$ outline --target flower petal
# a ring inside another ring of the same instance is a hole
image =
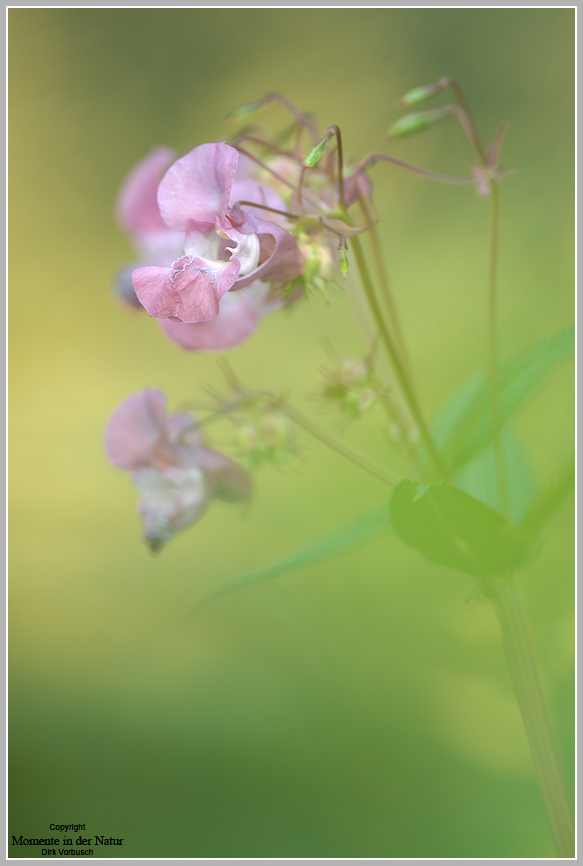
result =
[[[149,464],[153,455],[164,443],[166,432],[164,427],[166,407],[166,397],[160,390],[145,390],[129,396],[112,414],[105,431],[105,450],[112,463],[119,468],[127,470],[134,470]]]
[[[119,224],[135,243],[141,243],[150,235],[169,231],[160,213],[157,200],[158,187],[165,172],[176,158],[175,152],[168,148],[157,148],[134,167],[123,182],[116,204],[116,215]]]
[[[237,169],[238,151],[223,142],[200,145],[173,164],[162,180],[158,192],[158,202],[162,216],[168,226],[176,231],[185,231],[189,220],[215,222],[216,218],[225,214],[227,209],[233,180]]]
[[[174,317],[182,322],[191,323],[208,321],[216,317],[219,311],[219,301],[233,285],[240,271],[240,262],[235,258],[229,263],[218,263],[214,266],[207,261],[189,256],[184,256],[168,268],[147,267],[137,269],[133,274],[133,285],[139,300],[152,317],[163,319]]]
[[[302,260],[296,238],[279,226],[266,220],[256,219],[258,227],[257,232],[260,238],[261,246],[261,256],[265,255],[265,260],[254,270],[242,278],[237,279],[233,288],[237,290],[249,285],[259,279],[265,281],[287,283],[299,276],[302,271]]]
[[[270,187],[251,179],[239,180],[236,178],[232,186],[230,201],[231,207],[239,201],[248,201],[273,208],[277,210],[287,211],[288,209],[285,203],[275,191]],[[285,216],[272,213],[272,214],[262,209],[254,209],[248,205],[244,205],[243,209],[248,212],[259,218],[269,215],[269,220],[279,224],[284,224],[286,220]]]
[[[232,348],[246,341],[257,329],[259,322],[259,315],[250,300],[238,293],[227,292],[220,301],[218,315],[210,321],[188,324],[172,319],[161,319],[160,324],[167,336],[183,348],[190,351],[204,350],[211,351],[220,351]]]

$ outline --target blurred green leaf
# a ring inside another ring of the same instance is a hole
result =
[[[525,560],[526,546],[519,529],[498,513],[465,492],[451,485],[439,484],[422,487],[414,482],[406,480],[396,486],[390,501],[391,523],[396,533],[405,543],[421,552],[430,562],[456,569],[481,579],[502,575],[517,568]]]
[[[531,544],[535,543],[540,537],[550,522],[574,489],[575,477],[575,464],[573,459],[544,491],[542,491],[532,504],[521,526],[522,532]]]
[[[437,447],[450,470],[454,472],[465,465],[492,442],[493,431],[490,387],[486,375],[479,375],[465,385],[445,408],[432,425],[432,430]],[[563,359],[574,346],[574,327],[570,327],[522,354],[505,365],[499,372],[497,393],[500,422],[503,426],[532,394],[547,373]]]
[[[195,606],[195,611],[215,599],[230,593],[339,556],[372,541],[390,529],[390,517],[385,505],[383,508],[362,517],[325,536],[316,542],[263,566],[245,571],[221,583],[205,598]]]
[[[507,484],[507,499],[508,509],[507,516],[518,525],[523,519],[537,491],[533,469],[519,437],[512,427],[506,427],[501,433],[500,441],[505,475]],[[492,442],[459,471],[454,480],[457,486],[496,511],[501,511],[498,484],[495,448]]]

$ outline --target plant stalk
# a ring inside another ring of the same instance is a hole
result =
[[[277,404],[279,410],[285,414],[293,421],[313,436],[332,448],[379,479],[394,487],[398,482],[382,470],[357,453],[348,448],[341,442],[324,431],[296,410],[285,403]]]
[[[385,346],[402,390],[410,410],[419,428],[422,437],[440,477],[446,481],[450,480],[448,471],[436,449],[422,415],[415,395],[389,329],[386,324],[382,311],[378,302],[359,238],[354,236],[351,241],[364,290],[372,313],[379,329],[380,336]]]
[[[493,435],[500,511],[508,517],[508,493],[501,437],[501,426],[497,390],[498,386],[497,331],[497,289],[496,285],[497,271],[499,225],[499,191],[496,183],[492,181],[490,238],[489,253],[488,298],[488,324],[489,368],[492,409]]]
[[[560,857],[574,858],[575,851],[573,815],[554,745],[547,713],[535,662],[525,614],[514,582],[508,582],[491,595],[500,623],[504,639],[506,654],[516,695],[521,711],[535,768],[547,813]]]
[[[394,329],[399,348],[408,377],[412,381],[411,368],[406,348],[405,341],[392,290],[376,226],[372,224],[369,236],[374,259],[379,277],[379,281]],[[362,210],[365,222],[371,224],[374,219],[367,201],[364,196],[360,196],[359,203]]]

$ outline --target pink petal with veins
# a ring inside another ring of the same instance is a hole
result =
[[[133,273],[133,285],[139,300],[152,317],[163,319],[174,317],[182,322],[191,323],[208,321],[218,316],[220,299],[233,285],[240,271],[240,262],[235,257],[230,263],[213,267],[211,262],[190,256],[184,256],[173,264],[172,268],[145,267],[136,269]]]
[[[238,151],[223,142],[200,145],[173,164],[164,177],[158,189],[158,202],[163,219],[170,228],[179,231],[185,231],[189,220],[206,221],[214,223],[218,216],[224,216],[227,210],[232,185],[238,162]]]

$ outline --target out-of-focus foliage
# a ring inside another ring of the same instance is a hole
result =
[[[473,585],[464,574],[431,564],[391,535],[346,556],[224,598],[190,619],[186,607],[228,576],[270,562],[388,503],[389,488],[302,435],[299,456],[283,471],[261,468],[254,501],[240,513],[219,506],[154,559],[142,544],[131,484],[102,455],[102,430],[111,411],[126,395],[144,388],[164,387],[172,408],[203,397],[202,385],[221,386],[215,356],[185,354],[163,336],[154,320],[122,310],[110,296],[111,277],[134,254],[113,219],[113,203],[123,176],[152,146],[167,145],[183,153],[199,143],[227,139],[233,127],[221,119],[234,107],[279,89],[326,125],[339,124],[349,159],[380,149],[436,171],[468,174],[471,154],[453,123],[387,145],[385,131],[401,114],[394,104],[403,93],[448,74],[461,81],[484,139],[491,139],[502,121],[511,121],[502,161],[520,171],[503,182],[499,312],[501,365],[569,325],[573,318],[573,9],[86,9],[14,8],[9,11],[10,285],[10,834],[43,837],[51,822],[85,822],[88,834],[124,837],[124,857],[547,857],[555,854],[505,663],[496,617],[487,603],[463,605]],[[371,170],[381,237],[407,337],[421,403],[429,420],[469,377],[487,368],[486,289],[488,206],[471,188],[438,187],[379,163]],[[309,414],[327,337],[341,356],[365,354],[344,293],[332,288],[328,304],[316,294],[288,313],[269,317],[252,340],[229,354],[229,362],[249,388],[290,389],[295,402]],[[573,541],[572,512],[565,505],[549,528],[546,544],[524,576],[524,592],[564,766],[573,766]],[[573,452],[572,370],[566,364],[521,416],[516,426],[539,487],[546,486]],[[383,415],[376,407],[341,435],[391,472],[401,469],[388,444]],[[280,107],[270,106],[258,117],[284,128],[289,121]]]

